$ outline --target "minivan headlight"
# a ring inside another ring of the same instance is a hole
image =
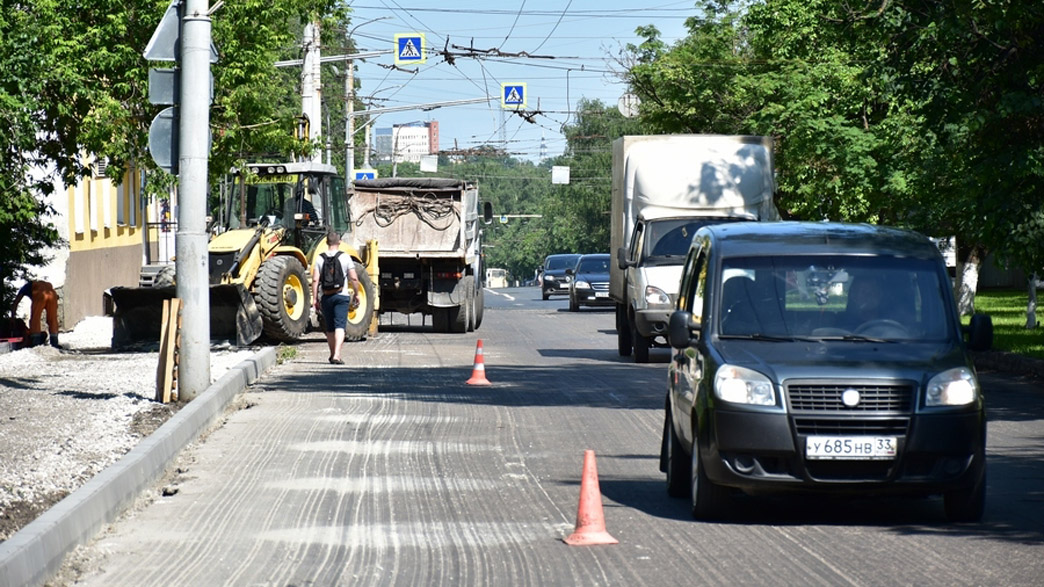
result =
[[[590,286],[588,282],[583,280],[577,280],[575,283],[575,287],[578,289],[590,289]]]
[[[977,400],[980,393],[980,389],[977,379],[972,371],[965,367],[961,367],[948,370],[938,374],[931,378],[927,385],[925,403],[926,407],[953,406],[963,406],[971,404]]]
[[[751,369],[726,364],[721,366],[716,372],[714,384],[714,392],[719,399],[733,403],[767,406],[775,406],[776,402],[774,388],[771,381],[764,375]]]

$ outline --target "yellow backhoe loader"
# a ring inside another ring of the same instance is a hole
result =
[[[215,233],[208,246],[210,294],[210,330],[212,342],[227,342],[246,347],[262,336],[274,342],[296,342],[312,324],[312,302],[310,298],[310,270],[316,254],[326,250],[326,232],[332,229],[343,235],[350,229],[345,182],[331,165],[305,162],[278,164],[254,164],[234,172],[235,183],[227,202],[223,202],[214,221]],[[110,288],[113,305],[113,349],[158,345],[163,300],[176,297],[175,265],[162,269],[154,278],[154,287]],[[349,313],[346,339],[361,340],[371,329],[377,304],[372,278],[377,275],[376,243],[369,243],[367,256],[344,243],[352,241],[344,237],[340,248],[353,258],[360,279],[359,306]]]

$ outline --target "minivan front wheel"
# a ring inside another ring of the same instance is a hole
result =
[[[698,442],[698,431],[695,426],[693,432],[694,437],[691,458],[691,510],[694,518],[700,520],[712,520],[717,519],[722,515],[722,511],[726,504],[727,495],[724,488],[711,482],[707,476],[700,461]]]
[[[949,522],[979,522],[984,514],[986,494],[986,474],[984,465],[982,475],[973,488],[944,493],[943,497],[945,516]]]
[[[667,492],[670,497],[684,497],[689,493],[690,469],[691,460],[687,456],[674,430],[669,408],[667,408],[665,417],[664,440],[665,458],[666,462]]]

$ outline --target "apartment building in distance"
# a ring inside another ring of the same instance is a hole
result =
[[[439,125],[437,121],[428,121],[394,125],[389,127],[375,129],[373,142],[377,161],[398,163],[405,162],[419,163],[424,156],[437,154],[439,150]]]

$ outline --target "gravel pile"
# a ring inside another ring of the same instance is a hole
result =
[[[110,317],[91,317],[79,323],[73,331],[60,334],[61,349],[43,346],[0,354],[0,541],[4,540],[101,471],[119,459],[174,414],[178,405],[154,402],[158,353],[111,353],[112,324]],[[249,350],[228,350],[211,352],[211,377],[214,381],[235,365],[254,354]]]

